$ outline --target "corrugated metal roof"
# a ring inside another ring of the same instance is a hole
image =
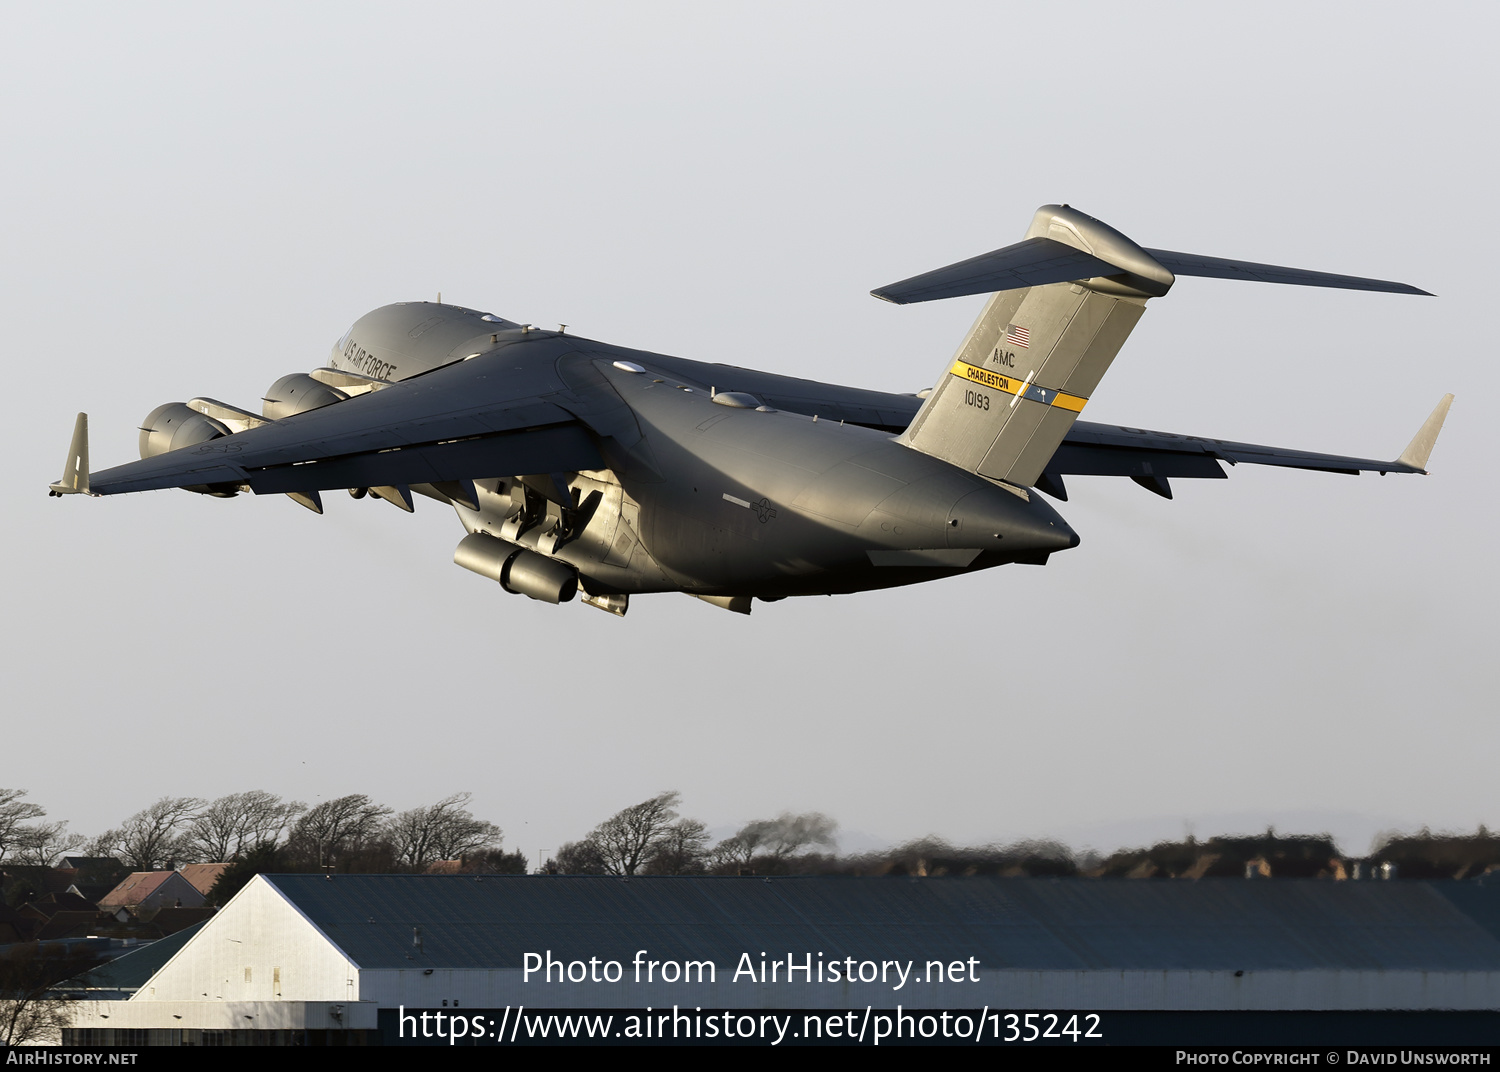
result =
[[[130,951],[58,986],[58,990],[101,989],[133,990],[142,986],[154,974],[203,927],[204,923],[200,922],[141,948]]]
[[[1466,882],[1448,882],[1435,884],[1435,888],[1468,916],[1486,929],[1491,935],[1500,941],[1500,894],[1500,872],[1492,872],[1482,877]]]
[[[1396,969],[1446,971],[1500,971],[1500,885],[1414,881],[1350,882],[1281,880],[1113,881],[972,878],[662,877],[401,875],[265,876],[362,968],[520,968],[523,953],[551,951],[560,959],[629,960],[642,948],[654,959],[707,959],[732,968],[742,953],[866,959],[977,959],[985,968],[1147,970]],[[413,943],[413,927],[421,927],[421,949]]]

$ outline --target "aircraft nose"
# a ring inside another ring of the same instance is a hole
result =
[[[954,505],[949,522],[949,545],[981,548],[1029,555],[1050,553],[1075,547],[1081,542],[1079,536],[1052,506],[1032,491],[1029,501],[998,486],[972,492]]]

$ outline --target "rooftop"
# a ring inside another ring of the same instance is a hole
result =
[[[1213,969],[1224,970],[1375,969],[1500,971],[1500,882],[1346,882],[1307,880],[1100,881],[983,878],[665,877],[401,875],[303,875],[262,876],[363,969],[520,967],[522,954],[551,949],[556,956],[628,960],[640,949],[662,958],[704,959],[732,966],[744,951],[926,960],[976,957],[985,969]]]

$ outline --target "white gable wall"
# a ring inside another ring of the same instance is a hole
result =
[[[174,873],[166,879],[148,896],[140,902],[139,908],[157,908],[170,907],[180,900],[182,907],[197,908],[207,903],[204,894],[191,885],[180,873]]]
[[[359,969],[263,876],[256,876],[132,997],[131,1001],[317,1001],[350,1002],[359,1000]]]

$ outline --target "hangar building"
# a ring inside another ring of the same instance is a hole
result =
[[[125,957],[111,971],[117,1000],[82,1000],[64,1042],[80,1045],[399,1042],[412,1034],[400,1017],[422,1009],[512,1026],[504,1039],[491,1030],[479,1041],[514,1042],[522,1014],[576,1010],[927,1010],[1082,1011],[1100,1017],[1107,1041],[1180,1041],[1185,1026],[1223,1041],[1418,1041],[1438,1031],[1449,1044],[1500,1037],[1500,882],[1269,880],[1117,880],[960,878],[484,876],[464,875],[261,875],[166,958],[144,958],[134,980]]]

